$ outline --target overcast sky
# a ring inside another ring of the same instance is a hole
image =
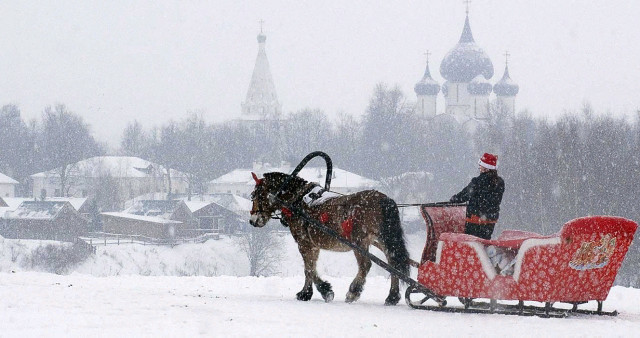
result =
[[[264,20],[267,53],[279,98],[286,113],[308,107],[322,109],[332,117],[343,111],[358,116],[364,112],[376,82],[399,85],[409,100],[415,100],[413,87],[424,71],[426,49],[431,51],[431,74],[442,84],[439,68],[442,58],[458,41],[464,24],[465,8],[463,1],[240,1],[29,1],[0,2],[0,104],[16,103],[26,119],[39,117],[45,106],[63,102],[72,111],[83,116],[99,139],[116,145],[127,122],[137,119],[148,127],[173,119],[180,120],[190,112],[201,112],[206,121],[215,122],[239,117],[255,61],[260,19]],[[476,0],[470,3],[470,23],[475,40],[491,58],[495,69],[493,84],[503,76],[505,49],[510,51],[510,75],[521,87],[516,103],[518,110],[528,109],[536,116],[554,117],[565,111],[576,111],[587,100],[599,111],[621,115],[640,110],[640,3],[634,1]]]

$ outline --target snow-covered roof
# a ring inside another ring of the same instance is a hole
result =
[[[8,219],[41,219],[43,220],[55,218],[66,205],[70,205],[70,203],[65,201],[24,201],[15,210],[6,212],[4,216]]]
[[[48,197],[45,201],[62,202],[69,202],[73,208],[78,212],[87,201],[87,198],[60,197]],[[28,201],[34,201],[34,198],[30,197],[27,198],[23,197],[4,197],[3,199],[7,205],[4,211],[12,211],[17,209],[23,202]],[[2,211],[0,208],[0,218],[2,215]]]
[[[184,201],[180,200],[140,200],[135,202],[132,206],[124,211],[125,213],[138,215],[141,216],[151,216],[160,218],[165,219],[170,219],[173,213],[177,210],[179,206]]]
[[[5,207],[0,207],[0,218],[4,218],[5,217],[7,212],[10,212],[15,210],[19,207],[22,202],[27,201],[31,201],[34,199],[32,198],[26,198],[8,197],[4,197],[3,200],[7,206]]]
[[[46,201],[56,201],[65,202],[65,201],[70,203],[76,211],[79,211],[88,200],[87,198],[66,197],[48,197],[47,196]]]
[[[103,215],[122,218],[137,220],[139,220],[153,223],[166,224],[180,224],[183,222],[165,219],[160,217],[139,215],[129,213],[121,212],[104,212],[100,214]]]
[[[252,203],[250,200],[234,194],[226,193],[215,193],[210,195],[213,201],[237,213],[242,215],[243,213],[252,209]]]
[[[19,182],[12,178],[2,173],[0,173],[0,184],[19,184]]]
[[[70,176],[95,177],[103,177],[107,175],[116,178],[141,178],[154,176],[161,176],[164,172],[160,165],[137,157],[127,156],[98,156],[80,161],[72,165],[70,172]],[[48,177],[56,174],[56,169],[46,171],[32,175],[32,177]],[[184,177],[185,174],[176,170],[172,170],[170,174],[174,177]]]
[[[333,176],[331,182],[331,189],[341,188],[343,189],[352,188],[356,188],[375,187],[379,186],[379,182],[339,168],[333,167]],[[255,182],[252,177],[252,170],[248,169],[236,169],[211,181],[212,184],[244,184],[254,186]],[[314,182],[324,186],[325,180],[326,168],[322,167],[304,167],[298,174],[298,176],[310,182]],[[265,172],[282,172],[289,173],[292,171],[287,167],[271,167],[257,174],[261,175]]]
[[[8,210],[12,211],[18,208],[23,202],[27,201],[31,201],[35,200],[33,198],[15,197],[4,197],[3,199],[7,205],[8,206]]]
[[[201,194],[191,196],[191,201],[189,201],[189,197],[185,194],[174,194],[173,199],[183,200],[192,213],[212,203],[215,203],[225,208],[234,212],[239,215],[243,215],[252,208],[252,202],[249,200],[240,196],[228,193],[213,193],[201,195]],[[125,207],[129,208],[139,201],[146,200],[160,200],[166,198],[166,193],[148,193],[136,197],[125,202]]]
[[[185,203],[191,212],[194,212],[199,210],[213,203],[214,202],[196,201],[189,201],[185,200]]]

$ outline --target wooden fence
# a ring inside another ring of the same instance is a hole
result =
[[[167,246],[173,246],[181,244],[194,243],[203,243],[210,239],[219,239],[220,236],[218,232],[213,232],[209,231],[195,237],[189,238],[161,239],[148,237],[141,235],[130,235],[113,233],[97,232],[92,232],[85,236],[79,238],[82,240],[92,246],[109,245],[132,244]]]

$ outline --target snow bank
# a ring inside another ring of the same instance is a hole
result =
[[[119,245],[98,246],[95,255],[91,256],[82,264],[69,267],[68,273],[74,272],[96,276],[140,275],[147,276],[247,276],[249,272],[249,263],[247,257],[241,250],[236,237],[222,236],[220,240],[210,240],[201,244],[182,244],[174,247],[156,246],[145,246],[141,244],[124,243]],[[33,269],[28,262],[35,251],[44,246],[51,245],[70,246],[51,241],[2,239],[0,236],[0,271],[43,271],[43,269]],[[357,271],[357,264],[352,252],[341,253],[321,251],[318,267],[321,276],[345,277],[354,277]],[[303,275],[303,263],[296,244],[290,234],[281,234],[283,241],[283,259],[278,265],[276,276],[289,277]],[[407,236],[407,242],[411,257],[419,258],[427,235],[423,232]],[[375,265],[371,269],[370,276],[387,276],[388,272]],[[383,259],[384,255],[373,247],[371,251]]]

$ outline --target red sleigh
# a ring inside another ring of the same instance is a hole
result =
[[[418,271],[418,282],[432,292],[417,302],[410,297],[422,292],[408,288],[406,295],[407,303],[412,307],[432,310],[458,312],[489,312],[560,316],[573,312],[581,313],[616,314],[602,311],[602,302],[606,299],[636,231],[637,223],[627,219],[609,216],[595,216],[579,218],[566,223],[557,234],[546,236],[529,232],[506,230],[495,240],[486,240],[464,234],[465,206],[422,206],[422,213],[427,223],[427,240]],[[512,275],[501,275],[493,265],[486,251],[489,245],[516,252]],[[446,306],[446,296],[459,297],[465,309]],[[579,310],[577,305],[596,300],[599,308],[595,311]],[[552,303],[568,303],[574,305],[569,309],[552,307]],[[543,302],[545,306],[525,305],[525,301]],[[428,299],[436,300],[437,305],[425,305]],[[489,303],[475,301],[479,298],[489,299]]]

